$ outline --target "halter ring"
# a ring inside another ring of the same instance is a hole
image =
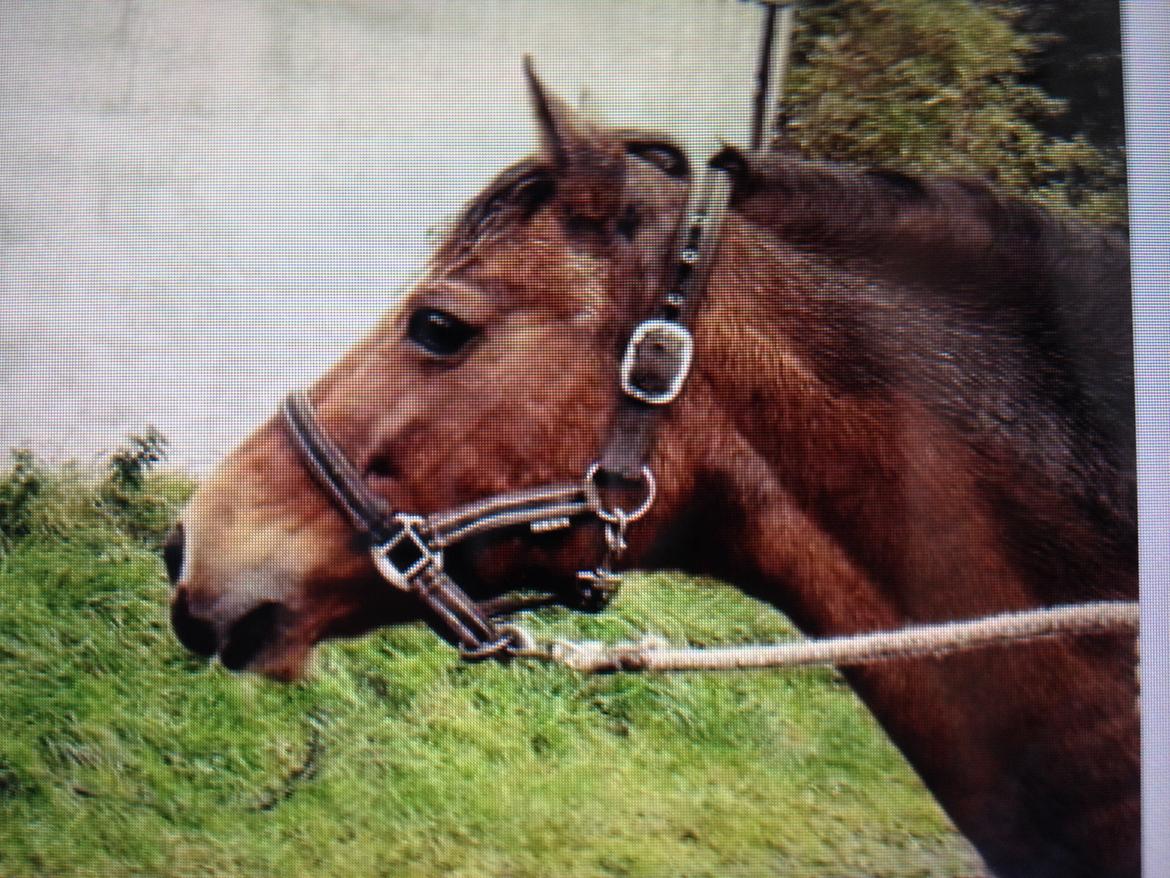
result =
[[[604,504],[597,482],[597,476],[601,469],[601,462],[593,462],[585,474],[582,489],[589,507],[600,519],[608,524],[624,526],[641,518],[649,511],[656,497],[657,488],[655,479],[649,467],[643,465],[639,474],[639,478],[645,490],[645,495],[641,503],[632,511],[627,511],[619,507],[607,508]]]

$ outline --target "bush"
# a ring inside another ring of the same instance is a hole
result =
[[[155,427],[149,425],[143,434],[130,434],[125,444],[111,455],[110,466],[109,484],[113,490],[123,493],[133,493],[141,490],[146,472],[165,458],[168,441]]]
[[[31,451],[27,449],[12,450],[12,467],[0,480],[0,550],[4,550],[16,540],[29,534],[32,520],[31,508],[42,487],[43,477]]]
[[[52,545],[66,542],[142,546],[152,550],[157,549],[195,486],[193,480],[183,473],[156,468],[164,458],[166,439],[154,428],[128,436],[125,444],[111,454],[102,473],[68,463],[46,466],[25,448],[12,451],[10,470],[0,477],[0,552],[6,552],[22,541],[36,541]]]
[[[152,547],[158,548],[174,520],[177,510],[172,497],[148,489],[147,476],[166,456],[167,439],[155,428],[149,425],[142,434],[130,434],[123,445],[110,456],[107,476],[99,490],[99,496],[117,522],[120,529],[136,540]]]
[[[988,178],[1001,187],[1087,221],[1109,224],[1125,223],[1124,163],[1122,157],[1098,148],[1078,133],[1065,138],[1049,133],[1051,120],[1063,113],[1066,104],[1026,81],[1047,40],[1024,31],[1019,9],[991,0],[821,0],[802,5],[794,46],[792,69],[776,145],[819,158],[862,163],[910,173],[944,173]]]

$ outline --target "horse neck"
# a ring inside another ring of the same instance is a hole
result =
[[[711,552],[710,569],[778,603],[812,633],[831,634],[898,626],[911,621],[971,616],[1038,603],[996,550],[995,526],[976,486],[977,462],[957,434],[908,390],[891,385],[864,363],[865,331],[881,332],[863,292],[866,280],[788,249],[741,225],[729,233],[698,329],[697,383],[702,385],[686,430],[708,485],[717,484],[734,537],[706,528],[707,540],[731,540],[736,552]]]
[[[696,369],[684,404],[663,434],[660,466],[669,477],[671,460],[690,461],[692,497],[661,544],[688,549],[669,562],[726,579],[786,612],[807,634],[823,636],[896,628],[914,622],[969,618],[1046,603],[1038,594],[1035,575],[1009,549],[1010,534],[987,484],[1009,496],[1014,468],[978,455],[959,432],[914,393],[863,366],[864,331],[909,331],[896,317],[885,330],[873,322],[883,310],[866,303],[865,279],[814,261],[741,226],[730,229],[697,331]],[[1125,639],[1083,647],[1075,640],[984,651],[951,658],[876,665],[847,672],[850,681],[962,830],[1002,874],[1126,874],[1135,851],[1137,732],[1132,646]],[[1086,796],[1100,796],[1091,816],[1070,827],[1050,820],[1051,802],[1083,802]],[[1105,563],[1086,587],[1106,594],[1108,577],[1137,584],[1120,561]],[[1044,506],[1048,496],[1029,482],[1018,489],[1035,493],[1035,519],[1046,526],[1061,516]],[[1053,529],[1058,555],[1085,525],[1074,521]],[[1024,750],[1012,731],[1023,724],[1035,729]],[[1108,767],[1085,790],[1082,777],[1102,764]],[[1087,564],[1052,571],[1057,580],[1082,571]],[[1099,851],[1101,837],[1116,839],[1122,850]],[[1064,851],[1048,862],[1055,839]]]
[[[710,546],[699,562],[775,600],[811,631],[829,633],[980,615],[1095,597],[1136,597],[1135,547],[1124,521],[1107,534],[1068,493],[1076,453],[1074,428],[1038,403],[1026,403],[1018,425],[989,431],[978,426],[991,418],[981,407],[1033,391],[991,371],[1025,373],[1032,364],[1013,341],[971,342],[971,332],[945,328],[955,321],[933,300],[914,296],[857,267],[802,253],[733,217],[697,328],[695,388],[670,440],[688,449],[668,456],[689,458],[708,496],[688,505],[710,508],[719,496],[723,524],[704,521],[692,544]],[[715,547],[731,542],[734,554]]]

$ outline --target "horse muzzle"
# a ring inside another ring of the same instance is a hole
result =
[[[222,614],[200,613],[192,609],[192,601],[186,588],[180,587],[176,591],[171,604],[171,624],[177,638],[188,650],[204,658],[218,657],[223,666],[233,671],[254,670],[281,678],[297,675],[294,665],[299,667],[306,651],[291,644],[290,635],[295,627],[294,617],[286,606],[276,601],[262,600],[242,612]]]
[[[213,599],[197,597],[190,586],[184,582],[184,533],[181,524],[176,526],[163,545],[164,562],[174,589],[170,612],[172,628],[181,644],[193,653],[205,658],[217,657],[232,672],[251,668],[283,678],[297,673],[289,663],[292,654],[306,651],[290,648],[289,635],[295,626],[294,613],[283,603],[264,594],[273,590],[263,588],[241,589],[239,593],[248,594],[246,601],[231,600],[223,596]],[[298,656],[293,665],[303,664],[303,656]]]

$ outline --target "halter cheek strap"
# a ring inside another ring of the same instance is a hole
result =
[[[695,344],[690,330],[713,266],[733,186],[730,172],[709,163],[698,196],[692,199],[672,249],[672,259],[665,268],[664,288],[651,315],[634,329],[622,359],[619,378],[623,395],[601,459],[602,470],[629,479],[637,479],[648,458],[656,425],[666,407],[677,398],[691,368]]]
[[[655,428],[665,408],[680,395],[695,353],[690,328],[712,266],[732,189],[730,173],[709,162],[702,186],[687,206],[676,231],[655,308],[632,332],[617,370],[622,395],[604,452],[580,480],[497,494],[454,509],[423,516],[394,511],[366,485],[362,475],[318,423],[309,394],[301,390],[287,396],[280,410],[289,434],[310,474],[367,542],[374,566],[390,586],[414,595],[453,636],[465,658],[503,657],[528,647],[518,630],[498,625],[444,572],[444,549],[480,534],[526,526],[535,534],[562,529],[583,518],[601,521],[606,541],[602,559],[593,570],[580,572],[579,604],[588,610],[603,607],[620,581],[613,568],[626,547],[625,530],[652,508],[657,486],[647,462]],[[629,509],[605,502],[605,488],[615,480],[641,492],[637,505]]]

